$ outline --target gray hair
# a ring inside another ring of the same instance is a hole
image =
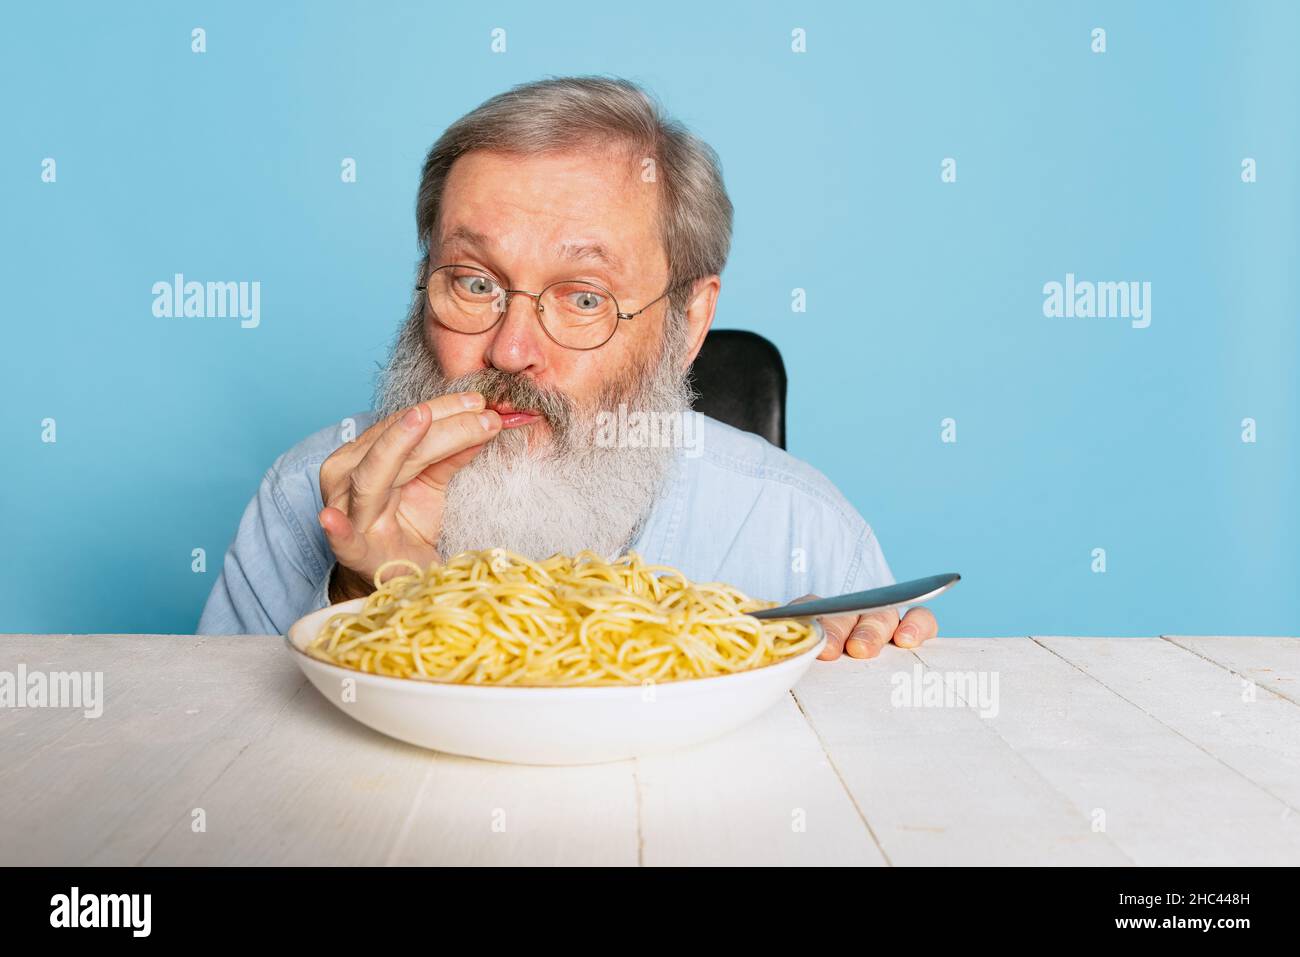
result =
[[[665,113],[655,99],[639,85],[625,79],[583,76],[551,78],[522,84],[493,97],[449,126],[430,150],[423,166],[416,211],[420,248],[426,254],[440,224],[441,196],[454,160],[473,149],[526,155],[578,148],[597,142],[624,147],[628,156],[653,161],[654,180],[660,188],[659,227],[668,263],[671,313],[682,314],[689,299],[690,288],[699,278],[721,273],[729,253],[734,209],[725,188],[717,152]]]

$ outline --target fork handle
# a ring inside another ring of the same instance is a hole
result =
[[[959,573],[944,573],[877,588],[836,596],[792,603],[782,606],[749,613],[753,618],[762,619],[801,618],[864,611],[889,607],[923,600],[943,592],[960,580]]]

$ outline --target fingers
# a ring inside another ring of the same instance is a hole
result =
[[[422,440],[401,463],[394,485],[402,486],[435,464],[473,448],[480,447],[498,434],[502,427],[500,416],[495,411],[488,409],[475,412],[465,412],[451,416],[433,424]],[[445,477],[449,481],[457,466]]]
[[[386,510],[392,490],[404,484],[430,464],[474,445],[481,445],[496,434],[501,428],[500,416],[492,411],[464,411],[432,420],[425,403],[412,408],[381,435],[351,473],[349,493],[349,513],[354,524],[363,529],[367,528]]]
[[[911,648],[937,636],[938,632],[938,625],[936,617],[928,608],[917,606],[908,610],[894,633],[893,641],[900,647]]]
[[[818,660],[834,660],[846,652],[853,658],[874,658],[890,639],[899,621],[897,610],[890,608],[861,615],[853,614],[822,616],[817,619],[821,624],[827,638],[826,644],[818,656]],[[795,601],[809,600],[818,596],[807,595]]]
[[[484,408],[485,401],[483,395],[477,392],[459,392],[449,394],[428,400],[412,408],[422,407],[428,410],[435,422],[465,411],[476,411]],[[398,413],[388,418],[389,423],[401,417],[402,413]]]
[[[857,616],[853,614],[822,616],[817,619],[821,625],[826,636],[826,644],[818,656],[818,660],[834,660],[842,654],[846,640],[849,636]],[[817,596],[806,596],[810,598]]]
[[[484,405],[484,397],[478,392],[465,392],[445,395],[399,411],[375,422],[354,440],[339,447],[326,461],[324,469],[345,476],[362,460],[379,438],[396,425],[411,408],[425,408],[433,421],[437,421],[457,413],[482,409]]]
[[[318,520],[324,530],[330,547],[338,562],[345,565],[362,560],[365,552],[365,545],[363,537],[357,534],[353,525],[346,513],[335,507],[327,506],[318,514]]]
[[[919,606],[909,609],[900,621],[896,607],[857,615],[822,616],[818,618],[826,635],[826,643],[817,660],[834,660],[846,652],[852,658],[866,659],[876,657],[882,648],[891,641],[903,648],[914,648],[938,635],[938,624],[934,614],[927,608]],[[810,594],[794,600],[791,604],[818,598]]]
[[[818,660],[833,660],[839,657],[842,652],[843,643],[849,629],[847,624],[841,620],[844,616],[832,617],[820,617],[816,619],[821,625],[826,638],[826,643],[818,656]],[[798,598],[791,600],[790,605],[817,599],[819,596],[812,594],[806,594]]]
[[[418,479],[438,490],[445,491],[455,473],[461,469],[483,449],[485,445],[481,444],[469,448],[440,460],[428,466],[419,474]]]
[[[888,608],[859,615],[845,642],[845,651],[851,658],[875,658],[883,646],[889,642],[899,621],[896,609]]]
[[[379,435],[369,450],[351,472],[349,488],[349,518],[362,529],[367,528],[383,513],[402,464],[429,431],[431,420],[429,412],[424,406],[418,405],[408,410]]]

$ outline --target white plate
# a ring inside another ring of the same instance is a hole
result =
[[[295,661],[322,694],[352,718],[387,735],[425,748],[496,761],[541,765],[565,765],[609,762],[686,746],[720,736],[752,720],[781,699],[807,671],[826,640],[799,655],[779,663],[736,674],[639,686],[559,687],[483,686],[432,682],[368,674],[321,661],[306,654],[305,649],[331,615],[356,610],[365,600],[357,599],[315,611],[292,624],[285,639]]]

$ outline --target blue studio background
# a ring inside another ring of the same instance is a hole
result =
[[[310,432],[367,407],[375,370],[405,312],[416,251],[413,212],[420,161],[446,124],[509,85],[553,74],[614,73],[640,81],[719,152],[738,217],[716,327],[754,329],[779,344],[790,372],[789,448],[828,474],[874,527],[898,578],[959,569],[966,582],[934,605],[944,634],[1295,634],[1300,627],[1297,386],[1300,225],[1300,5],[1292,3],[606,3],[320,3],[32,3],[6,8],[0,38],[5,338],[0,393],[4,457],[0,631],[192,632],[243,509],[273,458]],[[151,286],[180,272],[193,279],[261,281],[261,322],[155,318]],[[1151,323],[1044,316],[1044,285],[1079,280],[1151,282]],[[191,52],[192,28],[206,30],[206,53]],[[356,159],[357,182],[341,182],[343,158]],[[191,571],[192,549],[206,549],[207,572]],[[791,311],[793,289],[806,289],[807,312]],[[492,29],[506,30],[506,53],[492,52]],[[806,30],[807,53],[791,51],[794,29]],[[941,180],[944,159],[956,159],[957,181]],[[57,442],[42,441],[44,419],[57,422]],[[1256,161],[1257,182],[1243,182],[1244,159]],[[943,420],[954,419],[957,442],[942,441]],[[1094,52],[1093,29],[1106,30],[1106,52]],[[1245,418],[1255,420],[1256,442],[1242,441]],[[56,160],[56,181],[42,181],[45,159]]]

